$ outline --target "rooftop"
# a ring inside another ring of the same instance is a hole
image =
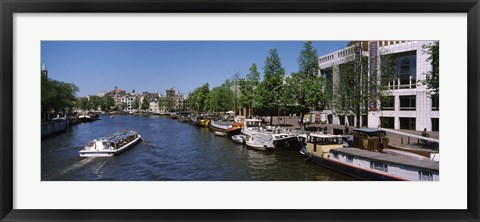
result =
[[[356,148],[339,148],[337,149],[333,149],[330,151],[346,154],[363,158],[373,160],[381,161],[394,164],[407,166],[420,168],[439,172],[439,162],[431,160],[420,160],[409,157],[403,156],[399,156],[370,151],[365,150]]]

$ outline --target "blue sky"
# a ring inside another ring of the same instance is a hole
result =
[[[115,86],[128,92],[134,88],[138,94],[145,91],[165,93],[166,88],[174,87],[181,92],[186,93],[206,83],[210,84],[210,89],[229,79],[238,72],[243,78],[252,64],[256,63],[263,78],[263,68],[265,59],[270,49],[277,48],[287,75],[298,70],[298,58],[303,47],[304,41],[41,41],[41,62],[46,64],[50,78],[61,81],[73,83],[81,89],[76,96],[96,95],[101,91],[111,91]],[[344,48],[348,41],[319,41],[312,43],[320,56]]]

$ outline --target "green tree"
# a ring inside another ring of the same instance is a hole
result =
[[[198,113],[204,111],[205,111],[205,102],[208,95],[210,91],[209,89],[209,85],[210,84],[206,83],[202,86],[197,88],[190,94],[188,102],[189,102],[190,106],[190,108],[198,112]]]
[[[259,106],[263,108],[266,112],[270,114],[270,124],[272,124],[273,118],[273,114],[277,109],[277,115],[279,115],[280,106],[282,105],[282,97],[283,83],[285,75],[285,70],[282,66],[280,58],[277,49],[271,49],[268,56],[266,58],[264,68],[264,76],[263,80],[259,85],[257,92],[257,95]]]
[[[102,102],[102,101],[101,97],[97,96],[89,96],[88,102],[88,106],[87,106],[89,110],[96,110],[101,106]]]
[[[423,46],[424,52],[426,52],[429,56],[427,60],[432,66],[432,71],[425,73],[425,80],[424,80],[420,82],[426,85],[428,90],[429,90],[429,95],[433,98],[438,98],[439,96],[439,41],[434,41],[436,42],[426,45]]]
[[[227,78],[223,84],[212,89],[208,95],[206,100],[206,104],[209,111],[218,112],[224,112],[230,110],[234,108],[234,104],[232,98],[234,95],[233,91],[231,89],[231,83]]]
[[[166,107],[169,112],[175,111],[174,108],[174,102],[172,97],[167,97],[166,100]]]
[[[240,74],[237,72],[230,78],[231,90],[233,92],[233,96],[231,97],[233,105],[233,106],[232,110],[235,112],[239,109],[241,105],[239,97],[240,95],[240,83],[239,85],[240,79]]]
[[[312,46],[312,42],[309,41],[304,43],[304,47],[301,52],[299,58],[299,72],[293,74],[286,79],[286,84],[284,92],[285,97],[284,101],[297,104],[296,105],[301,112],[300,120],[303,127],[304,112],[308,111],[310,108],[314,110],[320,106],[320,103],[323,97],[322,86],[323,79],[321,76],[317,77],[320,69],[318,62],[317,50]]]
[[[88,98],[82,97],[78,99],[77,108],[84,110],[88,109]]]
[[[64,112],[70,110],[75,106],[76,100],[75,96],[79,89],[78,87],[73,84],[59,81],[51,79],[47,79],[46,76],[42,76],[41,81],[41,106],[43,119],[50,119],[50,113]]]
[[[256,92],[257,89],[260,82],[260,74],[257,70],[257,68],[256,64],[251,64],[253,65],[249,68],[249,72],[244,79],[239,79],[239,85],[240,93],[239,98],[240,102],[242,105],[247,107],[249,111],[248,110],[249,115],[254,115],[255,98]]]
[[[141,105],[141,109],[145,111],[149,109],[150,104],[148,99],[147,98],[143,98],[142,104]]]
[[[132,105],[132,108],[136,110],[137,113],[140,108],[140,103],[138,99],[135,99]]]
[[[394,79],[395,69],[395,62],[392,57],[388,52],[385,51],[380,53],[379,61],[376,70],[370,70],[370,76],[369,74],[368,57],[362,56],[359,59],[358,69],[356,68],[354,55],[351,55],[345,59],[352,61],[339,65],[336,69],[339,78],[334,85],[333,106],[337,115],[352,115],[356,116],[355,126],[360,128],[360,118],[362,114],[367,114],[369,110],[369,103],[378,102],[381,100],[388,99],[391,94],[391,90],[388,86],[388,83]]]
[[[100,104],[101,102],[100,107],[102,111],[104,111],[109,112],[114,105],[115,107],[115,101],[113,97],[111,96],[103,96],[101,99]]]

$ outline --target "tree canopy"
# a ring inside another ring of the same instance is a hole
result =
[[[426,45],[423,46],[424,52],[426,52],[429,56],[427,60],[432,66],[432,71],[425,73],[425,80],[422,82],[428,87],[430,96],[439,98],[439,41],[434,41],[436,42]]]
[[[255,99],[256,91],[260,82],[260,74],[257,70],[257,68],[256,64],[252,64],[248,71],[251,71],[247,74],[245,78],[243,78],[239,79],[239,84],[240,92],[239,99],[241,104],[246,107],[250,110],[255,106]],[[249,111],[249,115],[253,115],[253,111]]]
[[[44,119],[49,119],[49,114],[52,112],[56,113],[57,112],[65,111],[69,110],[75,106],[76,98],[75,96],[79,89],[78,87],[73,84],[46,78],[45,76],[42,76],[41,81],[41,103],[42,115]]]
[[[198,87],[190,94],[189,99],[189,103],[191,108],[198,112],[200,112],[205,111],[206,105],[206,101],[207,97],[210,92],[208,83],[205,83],[203,86],[199,87]]]
[[[285,75],[285,70],[282,66],[280,57],[279,57],[277,49],[271,49],[268,55],[265,60],[264,71],[264,76],[263,80],[259,85],[257,92],[258,103],[260,107],[270,114],[271,117],[276,110],[278,111],[282,103],[283,88],[283,84]],[[270,118],[270,123],[272,123],[272,118]]]

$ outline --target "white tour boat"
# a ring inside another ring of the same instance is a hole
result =
[[[141,141],[141,135],[134,131],[128,131],[119,131],[109,136],[93,140],[87,143],[83,149],[78,153],[82,157],[106,157],[115,155],[120,153],[126,150]]]

